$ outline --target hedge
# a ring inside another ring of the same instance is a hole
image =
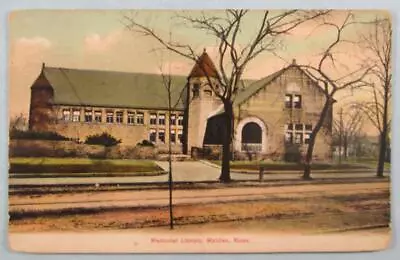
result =
[[[35,140],[44,140],[61,141],[72,140],[72,139],[59,134],[55,132],[46,131],[46,132],[29,131],[13,130],[10,133],[10,139],[14,139]]]

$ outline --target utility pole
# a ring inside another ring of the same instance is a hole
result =
[[[168,176],[169,196],[169,209],[170,225],[170,229],[174,228],[173,218],[173,214],[172,193],[173,186],[172,171],[172,146],[171,135],[172,131],[171,126],[171,115],[172,111],[171,96],[171,79],[169,74],[169,79],[167,83],[168,85],[167,89],[168,93],[168,117],[166,121],[167,121],[168,125],[168,155],[169,167]],[[175,137],[176,139],[176,134]]]

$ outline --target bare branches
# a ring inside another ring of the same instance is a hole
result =
[[[329,10],[321,11],[309,11],[299,10],[277,11],[271,12],[267,10],[263,11],[260,22],[255,34],[250,40],[246,37],[246,42],[243,42],[242,35],[246,32],[244,21],[250,10],[225,10],[225,15],[221,16],[209,15],[205,12],[202,12],[198,15],[194,16],[186,14],[177,14],[175,18],[194,29],[205,32],[208,35],[212,35],[217,41],[218,58],[217,62],[218,66],[218,78],[214,80],[218,81],[218,88],[214,87],[215,83],[207,74],[206,76],[208,83],[218,97],[223,101],[233,100],[238,90],[240,81],[247,64],[263,52],[275,52],[280,46],[280,42],[279,37],[288,33],[301,24],[331,12]],[[185,58],[198,62],[200,57],[195,54],[195,50],[189,44],[185,44],[172,41],[167,41],[157,32],[152,28],[140,22],[134,17],[125,17],[127,28],[132,31],[154,39],[164,48]]]
[[[325,26],[332,29],[335,34],[335,36],[331,43],[323,50],[318,61],[315,65],[300,65],[313,79],[322,84],[326,95],[332,97],[337,92],[346,89],[357,89],[370,85],[366,80],[367,77],[374,68],[373,66],[367,66],[361,65],[352,71],[346,71],[346,73],[342,73],[339,77],[332,74],[332,69],[336,67],[336,63],[338,60],[335,49],[339,48],[344,43],[350,43],[344,36],[346,29],[350,26],[355,24],[354,15],[349,11],[343,21],[339,24],[324,21],[320,26]]]
[[[389,110],[391,102],[392,92],[392,29],[391,22],[388,17],[383,19],[376,17],[373,22],[366,24],[369,30],[363,34],[360,35],[360,45],[366,53],[366,58],[362,61],[372,67],[370,71],[370,79],[368,87],[372,97],[370,101],[360,102],[359,105],[372,123],[380,133],[382,135],[387,135],[390,128],[390,114]]]

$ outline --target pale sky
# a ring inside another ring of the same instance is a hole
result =
[[[174,40],[190,44],[200,53],[206,48],[212,59],[216,54],[215,48],[216,40],[202,32],[177,24],[172,17],[179,11],[142,11],[136,12],[116,10],[104,10],[94,11],[84,10],[66,11],[44,10],[40,11],[31,10],[13,12],[9,18],[9,91],[10,117],[21,113],[28,114],[31,85],[39,74],[42,62],[46,62],[46,66],[136,72],[160,73],[160,65],[164,70],[169,69],[172,74],[188,75],[193,64],[189,61],[172,54],[164,54],[160,62],[161,55],[151,50],[160,46],[153,40],[136,34],[125,29],[123,23],[123,15],[135,15],[168,37],[170,31]],[[299,64],[312,62],[332,38],[333,34],[326,28],[320,27],[316,29],[316,22],[310,22],[297,28],[289,35],[284,38],[285,48],[278,53],[288,62],[295,58]],[[280,69],[286,65],[284,61],[270,54],[263,54],[253,61],[247,68],[243,77],[256,79],[264,77]],[[248,40],[254,33],[259,20],[260,12],[254,11],[246,22],[246,30],[238,44],[246,44]],[[358,62],[355,56],[356,51],[347,46],[340,51],[344,54],[343,62],[350,67]],[[376,11],[357,11],[356,16],[362,20],[369,20],[383,14]],[[361,27],[353,26],[347,32],[348,37],[356,37]],[[344,12],[335,12],[332,16],[332,21],[341,21],[344,17]],[[357,98],[344,93],[336,98],[340,103],[344,95],[346,99]],[[372,127],[366,127],[366,131],[373,131]],[[216,15],[220,15],[220,11],[213,11]],[[364,94],[354,93],[360,98]]]

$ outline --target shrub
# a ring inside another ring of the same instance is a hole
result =
[[[121,141],[120,139],[117,139],[108,133],[106,132],[101,133],[103,134],[99,134],[88,136],[85,141],[85,144],[96,145],[102,145],[106,147],[109,147],[114,146],[122,142]]]
[[[137,146],[141,146],[154,147],[154,144],[148,140],[144,140],[141,142],[137,143]]]
[[[285,144],[285,146],[284,161],[289,162],[296,163],[300,163],[302,160],[302,156],[299,145],[293,144]]]
[[[36,140],[45,140],[60,141],[71,140],[71,138],[68,138],[55,132],[43,132],[29,131],[25,131],[14,129],[10,132],[10,139],[15,139]]]

